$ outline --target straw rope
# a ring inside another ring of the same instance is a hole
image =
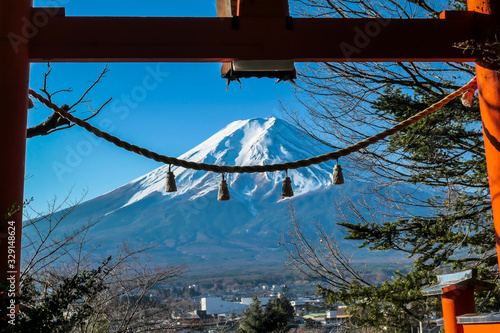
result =
[[[476,79],[475,77],[465,85],[436,103],[422,111],[392,127],[361,141],[347,147],[329,153],[306,159],[277,164],[267,165],[237,166],[230,166],[199,163],[162,155],[144,148],[131,144],[116,137],[93,126],[85,121],[74,116],[61,108],[33,90],[29,89],[29,94],[34,97],[46,106],[56,112],[62,117],[85,129],[98,137],[102,138],[116,146],[161,163],[183,167],[189,169],[200,170],[221,173],[246,173],[267,172],[284,171],[290,169],[296,169],[322,163],[328,161],[337,159],[358,151],[404,129],[436,111],[463,93],[476,88]]]

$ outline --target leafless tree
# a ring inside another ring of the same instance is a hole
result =
[[[212,329],[215,332],[219,333],[234,332],[239,326],[239,321],[241,320],[241,316],[232,313],[230,314],[225,316],[221,316],[219,315],[215,320],[214,325]]]
[[[125,242],[107,259],[98,254],[102,243],[89,236],[96,225],[100,222],[99,218],[89,217],[87,222],[74,226],[69,226],[65,223],[67,218],[84,198],[75,202],[70,202],[69,195],[59,202],[55,199],[49,204],[47,211],[37,212],[28,205],[25,209],[25,219],[23,227],[23,259],[21,273],[21,291],[25,282],[34,284],[42,298],[50,295],[65,278],[78,276],[103,265],[103,272],[99,277],[106,287],[93,300],[81,300],[81,302],[90,302],[92,312],[84,324],[77,327],[72,327],[71,332],[92,333],[105,331],[114,332],[159,332],[166,331],[173,326],[173,318],[179,311],[183,312],[190,306],[188,302],[171,297],[167,299],[156,296],[156,288],[187,272],[187,265],[172,266],[167,264],[158,265],[152,262],[149,253],[151,246],[133,248]],[[91,106],[89,94],[108,72],[106,65],[95,81],[72,103],[60,106],[71,112],[78,112],[83,115],[89,111],[91,116],[83,116],[86,121],[98,115],[111,100],[111,98],[96,109]],[[43,122],[27,129],[27,137],[31,138],[70,128],[74,126],[51,110],[52,114]],[[39,89],[42,95],[52,103],[55,95],[67,92],[73,92],[71,88],[51,92],[49,88],[50,67],[44,75],[43,87]],[[36,104],[30,99],[30,108],[32,113]],[[87,107],[87,111],[75,110],[82,105]],[[32,302],[23,306],[36,306],[37,299]],[[71,308],[67,314],[71,317]]]
[[[70,105],[66,104],[61,105],[61,108],[65,109],[71,113],[75,112],[75,107],[82,105],[86,106],[90,115],[82,118],[86,121],[91,119],[97,116],[107,104],[111,102],[112,98],[110,98],[95,110],[89,103],[90,101],[89,94],[106,75],[109,71],[106,65],[95,81],[81,94],[79,98]],[[63,118],[56,112],[51,110],[52,114],[39,124],[27,129],[27,138],[47,135],[54,132],[70,128],[75,125]],[[49,80],[52,69],[50,67],[44,75],[44,80],[43,87],[38,90],[51,102],[54,102],[54,96],[65,93],[74,91],[70,88],[63,89],[52,92],[49,88]],[[29,100],[29,109],[35,111],[35,104],[32,100],[33,96]],[[82,110],[80,113],[85,114]]]
[[[338,234],[338,230],[315,225],[316,239],[309,238],[296,219],[292,218],[291,227],[283,242],[292,266],[304,274],[322,283],[328,289],[335,292],[351,286],[351,301],[370,307],[368,300],[389,305],[381,312],[375,308],[371,309],[397,330],[399,312],[394,311],[392,319],[384,316],[395,309],[400,310],[409,326],[423,316],[424,302],[418,292],[423,285],[432,283],[433,271],[452,266],[456,269],[483,265],[486,278],[497,274],[494,234],[489,213],[491,207],[487,179],[483,170],[484,152],[480,117],[476,105],[469,109],[455,101],[442,110],[421,122],[422,128],[414,127],[342,159],[340,163],[347,169],[347,181],[357,179],[371,185],[354,199],[349,199],[350,193],[345,193],[341,204],[332,210],[336,222],[350,227],[349,234],[362,241],[367,248],[378,250],[390,249],[399,251],[414,260],[413,267],[404,283],[402,277],[392,286],[390,280],[380,288],[354,268],[352,259],[335,238],[328,237],[330,231]],[[290,120],[311,136],[335,150],[365,139],[422,110],[464,84],[474,76],[474,67],[465,63],[358,63],[346,62],[306,64],[299,67],[296,93],[299,104],[294,106],[283,104],[283,109]],[[310,17],[372,18],[380,24],[381,32],[391,19],[404,18],[436,18],[442,10],[466,8],[465,1],[433,2],[408,0],[368,1],[294,0],[292,8],[295,15]],[[428,155],[415,153],[418,148],[426,145],[430,147]],[[413,296],[411,300],[400,293],[405,290]],[[365,325],[379,324],[365,317]],[[365,289],[356,295],[355,285]],[[397,96],[392,103],[386,97]],[[455,128],[460,128],[461,132],[455,136]],[[426,138],[426,130],[434,134]],[[382,290],[391,297],[385,299]]]
[[[315,234],[313,238],[305,233],[301,224],[297,219],[293,205],[290,204],[291,220],[288,232],[283,236],[280,244],[285,251],[289,259],[287,263],[291,269],[298,271],[304,276],[322,284],[327,285],[331,288],[339,288],[347,286],[354,281],[364,285],[370,285],[365,279],[352,265],[352,255],[345,253],[334,234],[328,233],[324,227],[318,222],[314,222],[314,228]]]
[[[183,265],[174,266],[153,264],[148,254],[152,247],[131,248],[125,241],[111,257],[105,266],[104,282],[106,287],[91,304],[92,314],[85,325],[73,328],[72,332],[92,333],[101,331],[104,325],[111,332],[142,332],[165,331],[173,326],[172,316],[175,311],[183,307],[185,302],[173,298],[166,300],[156,296],[154,289],[186,272],[187,267]],[[67,228],[65,220],[79,202],[71,204],[68,208],[61,210],[65,204],[51,203],[52,211],[46,214],[36,214],[25,221],[23,236],[26,241],[23,246],[24,259],[22,268],[21,281],[31,278],[44,294],[49,294],[64,278],[77,275],[96,267],[106,259],[97,253],[101,244],[88,236],[99,221],[91,218],[84,225]]]
[[[440,97],[448,91],[459,87],[474,75],[474,68],[468,63],[419,63],[387,62],[369,63],[342,62],[338,63],[309,63],[299,67],[299,79],[296,87],[298,106],[284,105],[285,112],[292,121],[310,135],[334,149],[338,149],[362,140],[396,123],[395,119],[374,113],[373,107],[377,97],[384,95],[386,87],[395,86],[410,94],[416,90],[421,90],[433,96]],[[381,2],[362,1],[294,0],[292,8],[295,15],[310,17],[327,17],[387,19],[389,25],[391,18],[436,18],[439,12],[449,8],[448,2],[434,1],[430,3],[423,1],[410,1],[390,0]],[[388,149],[386,140],[364,150],[359,154],[354,154],[344,159],[348,162],[352,172],[361,171],[355,177],[363,177],[368,169],[385,182],[398,182],[403,177],[410,177],[412,172],[422,166],[407,163],[405,151],[395,151]],[[460,157],[467,153],[482,154],[482,148],[465,139],[459,152],[449,158]],[[446,180],[435,180],[440,185],[445,185]]]
[[[483,171],[476,171],[477,177],[467,175],[484,162],[481,122],[476,106],[469,111],[461,110],[457,102],[444,112],[457,112],[442,119],[445,125],[429,121],[429,130],[449,126],[436,136],[442,140],[438,144],[430,139],[425,144],[436,147],[427,155],[415,157],[415,147],[426,138],[418,133],[399,133],[359,152],[340,159],[346,167],[350,179],[364,180],[372,185],[365,195],[379,196],[378,202],[387,206],[390,211],[402,210],[399,216],[409,215],[408,210],[420,208],[438,211],[444,216],[452,214],[465,221],[474,215],[484,214],[491,209],[487,178],[478,175]],[[297,84],[297,98],[299,105],[295,107],[283,106],[289,119],[311,136],[334,150],[358,142],[399,122],[393,114],[375,111],[379,97],[387,95],[387,88],[398,89],[410,99],[416,91],[424,94],[426,99],[408,102],[413,108],[426,107],[430,99],[438,100],[451,90],[459,87],[474,75],[474,68],[468,63],[360,63],[344,62],[307,64],[300,68]],[[451,4],[465,9],[465,2],[460,0],[449,2],[434,1],[392,0],[381,2],[365,1],[296,0],[293,7],[296,15],[312,17],[365,17],[377,19],[406,18],[436,18],[439,12],[450,8]],[[433,200],[419,195],[422,185],[432,186]],[[453,129],[464,125],[467,133],[453,136]],[[397,185],[410,182],[415,185],[408,187]],[[487,250],[489,254],[485,260],[490,259],[492,252]]]

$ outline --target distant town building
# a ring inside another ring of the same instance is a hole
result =
[[[318,299],[302,298],[298,299],[290,302],[294,309],[297,314],[302,314],[307,308],[308,307],[320,306],[323,302],[322,300]]]
[[[250,305],[253,301],[253,298],[242,298],[240,302],[232,302],[226,301],[219,297],[205,297],[201,299],[201,310],[206,312],[207,315],[218,314],[227,314],[231,313],[235,314],[239,314],[245,311]],[[263,306],[267,304],[270,299],[266,297],[262,297],[264,298],[259,298]]]
[[[337,311],[327,311],[326,314],[326,318],[328,319],[337,318]]]
[[[241,302],[239,303],[249,305],[253,303],[254,299],[253,297],[247,297],[245,298],[241,298]],[[262,307],[263,306],[267,305],[267,302],[268,304],[270,298],[268,297],[259,297]]]

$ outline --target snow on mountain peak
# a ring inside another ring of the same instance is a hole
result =
[[[89,236],[102,244],[99,251],[104,256],[108,256],[125,239],[134,247],[155,246],[153,254],[155,262],[163,264],[167,262],[171,264],[190,263],[202,270],[216,269],[218,274],[226,268],[265,268],[282,262],[283,258],[276,245],[290,223],[288,200],[281,200],[281,189],[285,171],[276,172],[244,174],[228,174],[227,179],[230,186],[231,201],[221,202],[216,200],[221,175],[216,173],[175,168],[178,192],[165,194],[164,187],[168,165],[159,168],[121,187],[79,205],[65,217],[68,228],[87,224],[90,216],[101,219]],[[235,121],[180,157],[191,161],[231,165],[263,165],[303,159],[329,152],[330,148],[313,140],[298,129],[282,120],[272,117],[255,119]],[[370,183],[352,179],[341,187],[330,187],[332,170],[335,161],[289,171],[295,195],[293,203],[298,219],[308,222],[317,221],[332,227],[338,218],[332,203],[342,204],[344,193],[368,192]],[[313,223],[304,223],[304,231],[313,234]],[[380,204],[374,199],[373,205]]]
[[[280,163],[302,159],[325,153],[329,151],[328,147],[313,140],[295,127],[280,119],[272,117],[234,121],[197,146],[183,154],[178,158],[201,163],[207,163],[221,165],[262,165]],[[133,181],[125,186],[132,186],[136,191],[124,206],[129,205],[142,199],[155,192],[159,192],[169,197],[184,196],[189,195],[191,199],[205,195],[209,192],[217,190],[221,175],[201,171],[189,170],[179,167],[173,167],[178,187],[178,192],[168,194],[164,192],[165,177],[169,166],[163,166]],[[252,197],[257,191],[262,196],[262,191],[257,188],[265,186],[264,195],[276,191],[284,177],[284,172],[275,172],[260,174],[233,174],[227,176],[230,186],[239,190],[238,195],[248,196]],[[325,163],[320,165],[288,171],[293,181],[295,194],[299,195],[329,184],[332,167],[332,163]]]

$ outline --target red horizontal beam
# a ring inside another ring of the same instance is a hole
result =
[[[477,58],[453,47],[454,43],[474,38],[474,22],[472,14],[442,19],[359,19],[293,18],[293,30],[284,18],[239,17],[239,29],[234,29],[232,18],[182,18],[96,17],[69,17],[48,15],[41,26],[36,26],[37,21],[33,17],[34,31],[30,41],[30,61],[35,62],[156,62],[223,62],[235,59],[294,59],[299,62],[392,61],[428,61],[432,62],[455,61],[473,61]]]

